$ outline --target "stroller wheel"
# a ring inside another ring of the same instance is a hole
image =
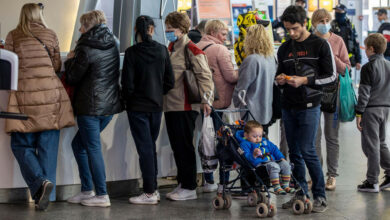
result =
[[[256,208],[256,212],[258,216],[258,217],[263,218],[267,217],[268,213],[268,209],[267,205],[263,203],[259,203]]]
[[[305,203],[305,207],[304,212],[306,214],[310,214],[312,212],[313,206],[312,202],[308,199],[307,200]]]
[[[304,213],[304,209],[305,209],[304,203],[300,200],[296,200],[293,204],[293,208],[292,206],[294,214],[300,215]]]
[[[232,197],[230,195],[226,194],[224,200],[224,207],[225,209],[229,209],[231,207],[232,203]]]
[[[272,217],[276,215],[277,211],[277,208],[275,204],[271,204],[268,208],[269,210],[268,217]]]
[[[248,205],[252,207],[256,206],[258,201],[258,197],[256,192],[251,192],[250,194],[249,192],[247,199]]]
[[[213,199],[212,204],[213,202],[213,206],[216,210],[220,210],[224,208],[224,201],[222,197],[218,196],[217,196]]]
[[[267,193],[258,192],[258,203],[263,203],[268,204],[268,198],[266,194]]]

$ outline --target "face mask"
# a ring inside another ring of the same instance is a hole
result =
[[[335,17],[337,21],[337,22],[342,23],[344,23],[346,19],[346,13],[335,13]]]
[[[380,20],[380,24],[386,23],[385,22],[385,20]]]
[[[177,39],[177,35],[176,37],[173,31],[169,31],[171,32],[166,32],[165,34],[168,41],[173,42],[177,41],[178,37]]]
[[[317,31],[323,35],[329,32],[331,28],[331,26],[328,22],[327,24],[318,24],[316,28]]]

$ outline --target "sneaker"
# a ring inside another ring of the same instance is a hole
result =
[[[217,190],[217,194],[223,194],[223,185],[222,184],[218,184]]]
[[[131,197],[129,200],[130,203],[135,204],[153,205],[158,204],[158,199],[156,193],[149,194],[145,193],[143,193],[140,195],[135,197]]]
[[[44,180],[40,188],[36,194],[36,198],[35,205],[38,210],[46,210],[49,204],[49,198],[54,186],[53,183],[48,180]]]
[[[204,193],[208,193],[217,191],[218,187],[217,184],[211,184],[206,182],[202,188],[202,192]]]
[[[327,203],[325,198],[321,197],[316,197],[318,198],[314,199],[313,208],[312,212],[319,213],[325,212],[328,208]]]
[[[303,200],[304,198],[304,194],[303,196],[302,190],[297,190],[299,191],[296,191],[295,195],[287,202],[283,203],[282,206],[283,209],[287,209],[292,208],[293,204],[296,200]]]
[[[325,190],[329,190],[331,191],[335,190],[336,186],[336,181],[335,177],[333,177],[329,176],[327,180],[325,188],[327,189]]]
[[[363,183],[363,184],[357,186],[358,191],[363,192],[372,192],[376,193],[379,192],[379,188],[378,184],[370,184],[366,179]]]
[[[82,200],[88,199],[95,196],[95,192],[93,191],[84,191],[86,192],[81,192],[74,196],[67,199],[67,202],[70,203],[78,204],[81,203]]]
[[[160,194],[158,190],[157,189],[154,193],[154,196],[155,194],[159,203],[160,201]]]
[[[174,190],[166,194],[166,198],[169,199],[170,199],[171,195],[179,191],[180,189],[181,191],[181,184],[179,184]]]
[[[197,197],[196,190],[181,189],[175,193],[171,194],[169,198],[172,200],[176,201],[180,201],[187,200],[197,199]]]
[[[108,195],[104,195],[100,196],[94,196],[88,199],[83,200],[82,199],[81,204],[85,206],[102,207],[107,207],[111,206],[110,200]]]
[[[381,185],[380,183],[380,190],[384,190],[388,188],[390,188],[390,176],[386,176],[384,177],[385,179]]]

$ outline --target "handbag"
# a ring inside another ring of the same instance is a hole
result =
[[[352,81],[348,72],[348,68],[346,68],[346,72],[344,76],[340,75],[339,74],[340,84],[340,113],[339,117],[341,122],[346,122],[353,121],[355,117],[355,107],[357,103],[357,101],[355,93],[353,86]]]
[[[188,96],[188,100],[190,104],[200,104],[201,102],[201,97],[199,89],[198,82],[193,71],[193,66],[191,62],[190,61],[188,50],[188,45],[193,42],[188,42],[190,43],[187,43],[184,49],[185,61],[186,70],[183,71],[184,79],[184,86]]]
[[[337,104],[337,99],[339,87],[338,79],[331,85],[330,85],[323,87],[323,95],[321,101],[321,111],[329,113],[334,113],[336,112]]]
[[[73,100],[74,91],[74,87],[67,84],[66,81],[66,74],[63,72],[56,72],[56,74],[59,78],[71,101]],[[49,57],[52,63],[53,69],[54,67],[54,62],[52,58],[51,54],[48,48],[38,37],[34,36],[33,37],[40,42],[48,54]]]

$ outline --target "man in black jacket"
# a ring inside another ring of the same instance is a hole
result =
[[[322,95],[321,91],[323,86],[334,82],[336,78],[335,66],[333,57],[330,46],[327,41],[314,35],[307,31],[306,26],[306,12],[302,7],[296,6],[289,6],[284,12],[282,16],[282,20],[286,29],[289,33],[291,39],[282,44],[278,51],[278,67],[276,80],[278,84],[282,89],[282,119],[285,127],[285,131],[289,149],[291,162],[295,165],[293,170],[293,174],[303,190],[297,192],[296,196],[289,202],[283,204],[283,208],[288,208],[292,206],[293,202],[299,198],[304,194],[308,196],[308,188],[305,175],[305,164],[309,171],[313,184],[312,191],[314,199],[313,212],[324,212],[327,208],[324,177],[321,165],[316,152],[315,143],[316,133],[320,117],[320,104]]]
[[[383,9],[379,9],[377,13],[377,17],[379,21],[381,24],[378,30],[378,33],[381,33],[386,38],[387,42],[387,48],[384,54],[385,58],[385,59],[390,60],[390,23],[388,19],[387,12],[387,10],[382,8]]]

